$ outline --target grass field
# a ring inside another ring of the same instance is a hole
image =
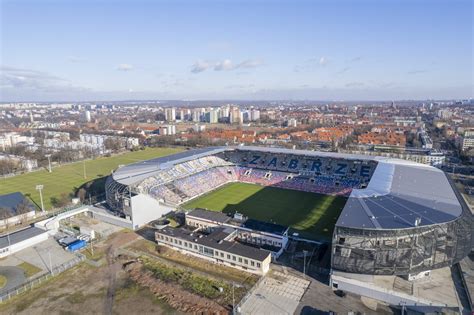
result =
[[[28,278],[42,271],[43,270],[27,262],[23,262],[16,267],[22,268],[24,272],[26,277]]]
[[[44,185],[43,194],[44,203],[47,210],[51,208],[51,198],[59,198],[62,193],[71,193],[87,182],[101,178],[110,174],[112,170],[123,164],[129,164],[135,162],[172,154],[181,151],[181,149],[169,148],[147,148],[146,150],[131,152],[110,157],[104,157],[93,160],[89,160],[85,162],[87,179],[84,179],[83,166],[83,162],[79,162],[53,168],[53,172],[50,173],[45,170],[38,171],[0,180],[0,194],[4,194],[18,191],[30,197],[33,202],[40,206],[40,201],[39,192],[34,188],[38,184]]]
[[[185,209],[192,209],[198,207],[226,213],[232,213],[236,211],[254,219],[292,227],[292,232],[297,232],[301,236],[309,238],[324,238],[329,240],[332,236],[333,228],[341,211],[346,202],[347,197],[331,196],[272,187],[265,187],[253,184],[241,183],[231,183],[184,205]]]

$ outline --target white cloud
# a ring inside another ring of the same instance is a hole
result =
[[[429,72],[428,70],[424,69],[416,69],[414,70],[409,71],[406,73],[410,75],[421,74]]]
[[[134,66],[130,64],[122,63],[124,64],[119,64],[116,69],[119,71],[130,71],[134,69]]]
[[[45,72],[35,70],[27,69],[16,68],[7,66],[0,66],[0,87],[17,88],[24,88],[39,89],[47,87],[62,85],[67,84],[68,81],[62,78],[49,74]]]
[[[229,71],[235,69],[235,68],[231,60],[227,59],[225,59],[225,60],[217,62],[214,67],[214,70],[217,71]]]
[[[321,67],[325,67],[329,62],[329,58],[323,56],[319,58],[312,58],[307,60],[302,63],[295,66],[294,68],[294,72],[302,72],[313,71],[320,68]]]
[[[263,60],[259,59],[249,59],[244,61],[239,64],[238,64],[237,68],[255,68],[260,66],[264,64]]]
[[[73,85],[69,80],[41,71],[29,69],[11,67],[7,66],[0,66],[0,99],[17,99],[21,100],[30,99],[39,99],[47,95],[52,98],[55,96],[69,94],[80,94],[91,91],[90,89]]]
[[[345,73],[351,69],[351,67],[344,67],[344,68],[337,72],[336,74],[341,74]]]
[[[211,65],[209,62],[201,60],[197,60],[191,67],[191,72],[194,73],[199,73],[204,71],[208,69]]]
[[[231,71],[239,69],[246,69],[255,68],[263,65],[263,60],[259,59],[248,59],[236,64],[235,64],[229,59],[225,59],[221,61],[216,61],[200,60],[196,61],[191,67],[191,73],[199,73],[207,70],[212,68],[216,71]]]

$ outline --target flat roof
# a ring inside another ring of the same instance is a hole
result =
[[[34,211],[35,209],[31,202],[25,198],[23,194],[19,192],[13,192],[15,193],[3,194],[5,195],[0,195],[0,211],[5,212],[6,210],[8,217],[9,217],[18,215],[17,210],[17,206],[23,202],[27,203],[26,204],[30,209],[30,211]]]
[[[184,228],[174,228],[168,226],[156,232],[159,233],[174,237],[200,245],[202,245],[216,250],[225,252],[260,261],[265,260],[272,253],[266,250],[244,245],[237,242],[223,240],[235,230],[229,227],[222,227],[214,228],[212,232],[206,235],[196,232],[193,233],[191,230]]]
[[[288,230],[288,227],[282,225],[266,222],[261,221],[253,219],[249,218],[251,219],[247,219],[243,224],[243,227],[262,232],[273,233],[271,234],[282,235]]]
[[[28,239],[47,232],[46,230],[41,229],[37,227],[27,227],[29,228],[24,229],[0,236],[0,248],[5,248],[9,246],[9,245],[13,245],[17,243],[19,243]]]
[[[228,222],[231,218],[224,213],[216,211],[212,211],[204,209],[198,208],[197,208],[187,213],[186,212],[186,216],[194,217],[196,218],[223,223]]]

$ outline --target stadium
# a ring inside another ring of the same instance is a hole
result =
[[[132,220],[134,227],[138,227],[170,211],[200,207],[231,214],[237,212],[242,213],[250,218],[291,227],[289,236],[298,239],[321,239],[332,243],[331,268],[336,271],[354,274],[409,276],[452,265],[464,258],[470,252],[474,236],[472,215],[461,197],[445,174],[436,168],[407,161],[380,157],[262,147],[239,146],[235,147],[220,147],[191,150],[168,156],[119,167],[106,181],[107,204],[113,211]]]

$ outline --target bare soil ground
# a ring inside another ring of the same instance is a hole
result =
[[[170,251],[165,253],[173,258],[168,263],[183,271],[178,271],[206,278],[220,278],[225,281],[222,285],[224,293],[220,299],[206,298],[175,282],[160,281],[149,269],[143,267],[143,261],[120,253],[119,249],[134,245],[139,248],[143,249],[142,238],[133,232],[124,230],[111,235],[104,241],[94,245],[94,257],[99,259],[103,264],[94,264],[95,259],[89,263],[85,262],[47,281],[34,289],[13,298],[0,306],[0,314],[141,314],[182,314],[186,313],[213,314],[227,314],[231,308],[228,300],[229,282],[233,281],[251,286],[256,280],[255,276],[245,277],[243,273],[233,270],[227,276],[222,276],[227,270],[215,270],[212,274],[208,270],[216,268],[198,260],[191,264],[191,258],[176,256]],[[236,302],[246,293],[246,288],[235,289]],[[152,242],[145,245],[151,253],[156,252]],[[172,261],[182,259],[186,262],[183,266]],[[234,281],[240,276],[240,281]]]
[[[139,313],[146,314],[176,314],[174,310],[154,296],[146,289],[134,285],[129,280],[127,273],[121,270],[116,274],[112,306],[107,298],[109,282],[109,267],[105,266],[98,268],[92,267],[86,264],[81,265],[68,271],[56,277],[39,287],[18,296],[0,306],[0,314],[102,314],[106,311],[115,314],[135,314]]]
[[[126,267],[126,269],[132,279],[140,285],[146,287],[156,296],[160,297],[175,309],[188,313],[197,314],[228,314],[229,310],[220,305],[212,300],[191,293],[181,288],[180,286],[173,283],[167,283],[160,280],[156,279],[152,272],[145,270],[142,263],[138,261],[130,263]]]
[[[226,266],[215,264],[203,259],[198,258],[194,256],[183,254],[177,251],[144,239],[140,239],[130,244],[127,248],[135,252],[148,254],[149,256],[163,259],[177,266],[187,269],[191,269],[201,274],[217,279],[236,283],[244,286],[248,289],[252,287],[259,278],[259,276]]]
[[[164,302],[150,293],[148,289],[135,285],[126,272],[122,268],[122,263],[115,258],[115,250],[121,246],[124,246],[138,237],[135,233],[121,231],[110,236],[108,240],[95,248],[96,253],[104,253],[107,263],[100,267],[93,267],[84,263],[55,277],[36,288],[20,295],[3,304],[0,304],[0,314],[7,314],[134,314],[138,313],[147,314],[151,313],[158,314],[180,314]]]

